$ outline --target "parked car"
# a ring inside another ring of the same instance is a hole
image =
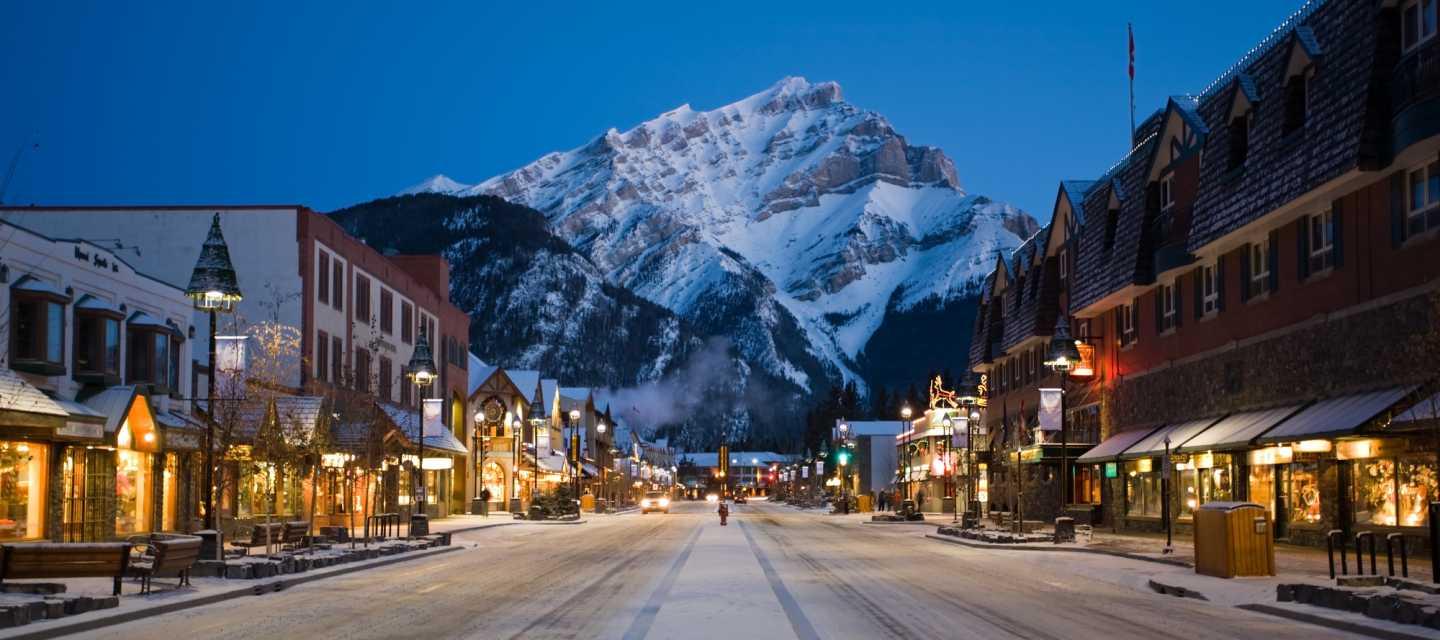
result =
[[[736,494],[733,498],[733,502],[736,504],[747,504],[748,500],[746,496],[742,494]]]
[[[647,514],[653,511],[656,511],[668,514],[670,503],[670,499],[668,495],[662,492],[648,492],[640,503],[642,514]]]

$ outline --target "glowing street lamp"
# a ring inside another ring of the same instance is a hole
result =
[[[1065,415],[1065,385],[1068,374],[1080,362],[1081,356],[1075,340],[1071,335],[1069,329],[1069,318],[1063,315],[1058,318],[1052,337],[1048,356],[1044,363],[1060,375],[1060,418],[1061,450],[1060,454],[1061,488],[1061,501],[1060,508],[1063,513],[1069,502],[1069,489],[1072,481],[1068,472],[1068,427]]]
[[[217,313],[231,311],[243,298],[220,224],[218,211],[214,216],[185,293],[192,300],[193,308],[209,314],[208,351],[210,370],[208,377],[207,416],[203,479],[206,491],[203,502],[207,529],[218,529],[219,524],[214,505],[214,498],[217,491],[215,480],[214,442],[216,417],[215,410],[217,373]]]

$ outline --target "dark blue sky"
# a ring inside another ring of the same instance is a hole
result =
[[[1045,219],[1059,179],[1094,177],[1124,153],[1128,118],[1125,69],[1126,21],[1136,23],[1138,118],[1161,106],[1167,94],[1197,92],[1297,8],[1300,1],[939,3],[871,2],[576,3],[571,6],[537,2],[394,3],[246,3],[0,2],[0,179],[15,150],[34,134],[40,149],[25,156],[4,199],[8,203],[300,203],[326,210],[392,193],[437,172],[470,183],[516,167],[550,151],[577,147],[610,127],[625,129],[683,103],[707,110],[761,90],[787,74],[840,82],[849,102],[884,113],[911,142],[939,146],[954,159],[966,189],[1016,203]]]

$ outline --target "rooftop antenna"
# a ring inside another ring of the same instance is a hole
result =
[[[0,204],[3,204],[5,195],[16,172],[20,160],[27,149],[38,150],[39,146],[36,135],[32,135],[28,144],[24,142],[21,143],[12,157],[3,180],[0,180]]]

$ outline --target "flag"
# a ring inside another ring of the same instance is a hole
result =
[[[1128,43],[1128,70],[1129,78],[1133,81],[1135,74],[1135,46],[1133,34],[1133,25],[1127,23]]]

